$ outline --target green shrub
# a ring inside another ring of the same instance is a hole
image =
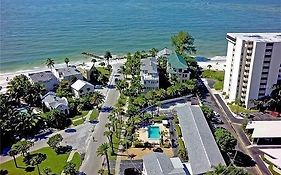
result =
[[[178,137],[182,137],[182,132],[180,127],[177,123],[176,125],[176,131],[178,135]]]

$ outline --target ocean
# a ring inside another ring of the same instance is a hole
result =
[[[68,0],[1,0],[1,65],[0,69],[1,73],[11,72],[44,66],[46,58],[53,58],[56,63],[63,63],[64,58],[68,57],[71,61],[84,60],[88,59],[81,55],[81,52],[93,52],[102,56],[107,49],[114,55],[121,55],[139,50],[147,50],[153,47],[160,49],[164,47],[171,47],[170,37],[180,31],[188,31],[195,39],[195,44],[198,50],[197,55],[208,57],[212,57],[222,55],[226,55],[226,42],[225,37],[228,32],[281,32],[281,0],[177,0],[173,1],[169,0]]]

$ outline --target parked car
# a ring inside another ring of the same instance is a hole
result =
[[[114,109],[113,108],[112,106],[111,106],[105,106],[101,108],[101,112],[109,112]]]
[[[66,133],[71,133],[76,132],[76,129],[70,128],[68,128],[66,129],[65,130]]]

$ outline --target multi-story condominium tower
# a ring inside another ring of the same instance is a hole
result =
[[[141,83],[144,89],[144,91],[156,89],[160,88],[159,87],[159,75],[157,69],[157,62],[156,58],[152,57],[144,59],[141,60],[140,76],[141,78]]]
[[[248,108],[253,106],[252,99],[258,99],[268,95],[272,92],[272,88],[274,84],[281,80],[281,33],[228,33],[226,38],[228,42],[227,52],[227,56],[225,73],[224,86],[223,90],[229,97],[230,101],[240,100],[242,104]]]

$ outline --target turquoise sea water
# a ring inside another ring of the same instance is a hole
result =
[[[99,54],[103,54],[105,50],[109,50],[114,54],[123,54],[134,51],[148,49],[153,47],[160,48],[167,46],[170,47],[170,36],[181,30],[189,31],[193,35],[196,40],[195,44],[198,48],[198,55],[210,57],[218,55],[225,55],[226,46],[225,36],[227,32],[281,32],[281,0],[175,0],[177,1],[166,0],[87,0],[1,0],[1,72],[9,72],[17,70],[28,69],[38,66],[43,66],[46,58],[51,57],[55,59],[57,63],[62,63],[65,57],[69,57],[72,61],[81,59],[85,59],[80,53],[84,51],[93,52]]]
[[[150,126],[148,129],[148,138],[153,139],[159,139],[160,137],[160,130],[159,126]]]

